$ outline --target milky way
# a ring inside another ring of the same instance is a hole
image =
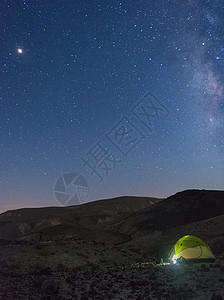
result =
[[[73,204],[122,195],[135,195],[164,197],[181,190],[192,188],[213,189],[223,189],[224,177],[223,155],[224,151],[223,133],[224,125],[224,1],[141,1],[135,2],[111,1],[35,1],[4,2],[1,6],[0,103],[0,211],[12,208],[28,206],[45,206]]]

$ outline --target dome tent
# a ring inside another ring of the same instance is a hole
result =
[[[172,260],[174,264],[178,259],[184,259],[184,261],[193,261],[197,262],[210,261],[214,261],[215,258],[211,251],[210,247],[203,241],[199,238],[194,236],[188,235],[186,235],[177,241],[174,245],[170,251],[168,256],[169,260]]]

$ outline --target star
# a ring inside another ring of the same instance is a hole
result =
[[[136,6],[130,1],[115,1],[109,5],[105,0],[96,6],[87,5],[83,8],[82,1],[70,1],[68,5],[60,5],[56,3],[54,8],[57,15],[52,20],[52,0],[45,0],[44,5],[37,6],[34,1],[25,0],[19,1],[21,5],[10,5],[8,1],[0,1],[2,18],[5,26],[0,29],[3,40],[0,62],[1,88],[0,149],[8,149],[0,162],[0,174],[9,179],[2,189],[0,182],[0,199],[5,199],[5,204],[0,201],[0,214],[8,202],[17,207],[25,205],[33,206],[54,205],[54,182],[65,172],[84,173],[93,189],[89,200],[127,193],[161,197],[168,196],[185,187],[211,187],[223,191],[223,164],[224,144],[223,140],[224,118],[224,26],[222,26],[224,1],[151,1],[153,5]],[[90,158],[91,149],[98,142],[108,148],[100,159],[96,150]],[[175,174],[169,185],[161,168],[165,169],[166,175]],[[138,134],[145,137],[138,146],[132,147],[138,140]],[[131,121],[123,127],[118,125],[123,119]],[[104,181],[103,185],[98,183],[101,175]],[[27,184],[28,179],[36,185]],[[214,166],[210,177],[210,166]],[[128,151],[127,158],[122,152]],[[12,185],[15,192],[11,193]]]

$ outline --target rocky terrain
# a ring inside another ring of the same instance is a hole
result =
[[[25,300],[32,299],[105,299],[178,299],[223,299],[224,269],[223,260],[219,260],[215,264],[205,265],[155,265],[152,263],[145,264],[127,265],[119,267],[107,268],[99,268],[95,266],[89,266],[85,268],[75,268],[69,271],[64,269],[59,270],[56,272],[47,267],[28,274],[1,274],[0,279],[1,288],[0,295],[0,299],[21,299]]]
[[[102,200],[86,203],[82,205],[78,205],[65,207],[24,208],[10,211],[0,214],[0,238],[9,240],[12,239],[19,239],[19,238],[28,240],[35,239],[40,231],[45,233],[45,241],[48,237],[54,240],[57,236],[60,239],[65,236],[76,235],[83,237],[91,237],[97,238],[97,232],[101,241],[104,237],[100,229],[100,225],[96,230],[96,226],[114,219],[121,216],[136,212],[159,202],[161,199],[146,197],[119,197],[112,199]]]
[[[6,212],[0,215],[0,299],[134,299],[220,299],[224,298],[224,191],[187,190],[176,194],[165,199],[126,197],[98,201],[77,206],[57,208],[22,209]],[[208,243],[217,259],[214,263],[187,265],[170,265],[165,261],[169,251],[174,243],[181,237],[187,234],[198,236]],[[165,263],[160,264],[161,257]]]

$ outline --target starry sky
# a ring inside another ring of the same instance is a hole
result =
[[[123,195],[166,197],[184,189],[224,189],[224,140],[224,1],[178,0],[123,1],[17,0],[4,0],[0,6],[0,211],[23,207],[70,205]],[[72,194],[76,196],[70,202]],[[60,197],[54,191],[59,191]]]

